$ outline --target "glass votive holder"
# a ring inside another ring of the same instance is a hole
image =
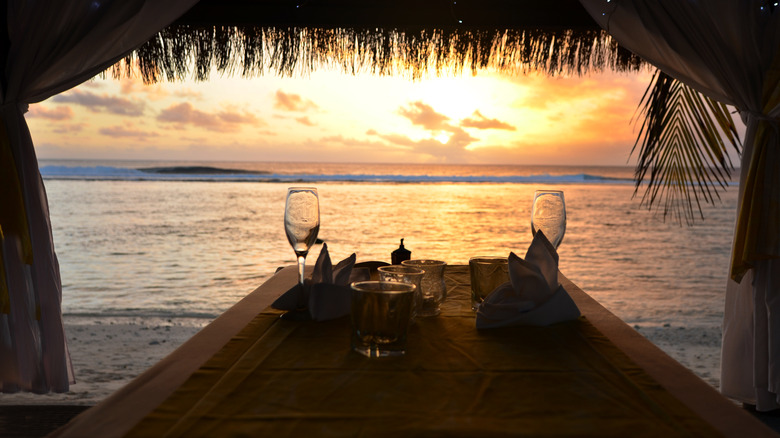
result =
[[[508,266],[508,257],[479,256],[470,258],[469,262],[469,266],[471,289],[471,302],[472,310],[477,310],[485,297],[502,284],[509,281]]]
[[[414,305],[412,312],[412,320],[422,308],[423,304],[422,287],[421,282],[424,275],[424,271],[418,267],[399,265],[391,265],[387,266],[378,267],[379,281],[399,282],[413,284],[416,286]]]
[[[423,270],[424,274],[421,283],[422,306],[417,315],[422,317],[435,316],[441,312],[440,305],[446,297],[446,287],[444,279],[444,269],[446,266],[446,262],[437,260],[416,259],[403,261],[401,265],[415,267]]]
[[[408,328],[410,324],[416,286],[408,283],[373,281],[364,281],[351,283],[352,294],[351,299],[351,346],[353,350],[367,357],[377,357],[398,356],[406,354]]]

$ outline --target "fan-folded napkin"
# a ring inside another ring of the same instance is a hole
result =
[[[537,231],[524,259],[513,253],[509,255],[508,264],[510,281],[499,286],[484,299],[477,312],[476,327],[480,329],[520,325],[537,326],[545,326],[564,321],[577,319],[580,315],[579,309],[558,280],[558,253],[541,231]]]
[[[353,277],[353,269],[356,259],[355,253],[333,266],[328,251],[327,244],[324,244],[314,267],[311,280],[305,280],[304,286],[297,284],[276,299],[272,305],[274,309],[293,311],[307,309],[312,319],[316,321],[323,321],[337,318],[350,314],[351,296],[350,282],[369,278],[359,278],[369,276],[362,270],[355,270]]]

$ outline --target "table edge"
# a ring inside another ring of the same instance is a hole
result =
[[[278,272],[163,359],[101,402],[79,415],[49,436],[54,437],[89,436],[121,437],[161,403],[262,310],[268,306],[296,280],[296,267],[289,266]],[[722,395],[692,372],[683,366],[611,312],[562,274],[559,279],[587,319],[611,341],[669,392],[727,437],[776,437],[780,436],[750,414]]]
[[[721,394],[709,384],[674,359],[602,305],[561,273],[558,278],[579,308],[582,314],[614,344],[670,393],[681,401],[726,437],[778,437],[779,435],[752,415]]]
[[[49,437],[82,437],[87,436],[122,437],[149,413],[166,399],[210,358],[222,348],[229,340],[249,323],[258,313],[272,304],[275,299],[297,281],[297,267],[289,266],[281,270],[198,332],[163,359],[102,401],[74,418],[67,424],[53,432]]]

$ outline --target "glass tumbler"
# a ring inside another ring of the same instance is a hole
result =
[[[400,265],[390,265],[384,266],[378,268],[379,277],[379,281],[397,282],[413,284],[416,286],[415,294],[414,307],[412,311],[412,320],[422,308],[423,304],[422,287],[421,283],[424,275],[424,271],[416,267]]]
[[[423,270],[424,274],[421,283],[422,305],[421,310],[416,314],[421,317],[436,316],[441,312],[440,305],[446,297],[446,288],[444,278],[444,269],[446,266],[446,262],[437,260],[432,260],[416,259],[403,261],[401,265],[415,267]]]
[[[407,335],[413,309],[415,285],[406,283],[374,281],[363,281],[351,283],[352,294],[351,299],[351,346],[354,351],[370,358],[405,355],[407,346]]]
[[[508,266],[508,258],[504,257],[481,256],[469,258],[469,266],[471,289],[471,300],[472,310],[476,311],[484,299],[494,290],[499,286],[509,281]]]

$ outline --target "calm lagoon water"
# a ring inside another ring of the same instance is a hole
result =
[[[278,266],[293,264],[295,259],[282,228],[286,187],[301,184],[318,186],[321,206],[320,238],[327,242],[334,262],[355,252],[359,261],[388,259],[402,237],[414,257],[443,259],[452,264],[466,263],[472,255],[508,255],[511,250],[523,256],[531,240],[529,219],[533,192],[538,189],[561,189],[565,191],[568,219],[566,235],[559,250],[561,271],[625,321],[646,326],[676,325],[713,327],[721,325],[726,277],[738,188],[732,185],[717,206],[705,207],[705,218],[691,227],[663,219],[640,207],[638,198],[632,200],[631,168],[597,168],[505,166],[454,166],[258,163],[77,162],[42,160],[41,166],[48,194],[55,242],[63,278],[63,311],[67,314],[119,316],[215,317],[269,278]],[[252,173],[229,173],[218,169],[244,169]],[[309,256],[312,264],[319,252],[318,245]]]

